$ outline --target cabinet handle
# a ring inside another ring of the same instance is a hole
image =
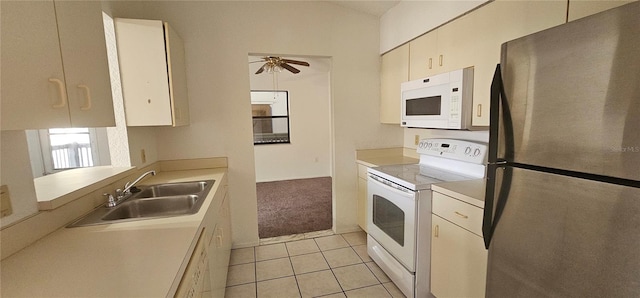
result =
[[[477,117],[481,117],[482,115],[482,104],[478,104],[477,107]]]
[[[443,66],[443,55],[439,55],[439,66]]]
[[[85,93],[85,98],[86,100],[85,105],[81,106],[80,110],[87,111],[85,110],[90,110],[92,106],[91,94],[90,89],[87,85],[81,84],[77,86],[77,88],[82,89],[84,89]]]
[[[429,58],[428,67],[428,69],[432,69],[432,58]]]
[[[434,237],[437,238],[439,237],[439,225],[435,225],[434,228]]]
[[[217,242],[217,248],[220,248],[222,245],[222,237],[223,236],[220,235],[216,236]]]
[[[65,107],[67,103],[67,99],[66,90],[64,84],[61,80],[54,78],[49,78],[49,82],[54,83],[57,85],[59,94],[59,103],[53,105],[52,107],[55,108],[61,108]]]
[[[468,219],[468,216],[461,213],[457,211],[455,211],[454,214],[462,218],[467,219]]]

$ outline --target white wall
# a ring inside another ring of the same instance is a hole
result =
[[[380,54],[384,53],[413,39],[441,25],[446,22],[463,14],[490,0],[462,1],[449,0],[447,1],[402,1],[385,13],[380,19]]]
[[[402,128],[379,124],[379,20],[375,17],[350,10],[331,3],[319,1],[254,2],[208,1],[115,1],[110,3],[115,17],[162,19],[169,22],[184,41],[191,116],[191,125],[187,127],[157,129],[158,159],[170,159],[227,156],[229,163],[229,184],[232,213],[234,246],[254,245],[258,243],[257,222],[256,178],[255,173],[247,57],[251,53],[279,53],[292,56],[312,56],[331,57],[332,63],[331,77],[332,141],[333,158],[331,175],[334,179],[334,229],[339,232],[357,229],[356,217],[357,187],[355,160],[355,149],[394,147],[402,146]]]
[[[309,57],[301,58],[286,56],[286,58],[303,60],[310,63],[310,67],[291,65],[301,70],[299,74],[293,74],[285,70],[277,75],[277,89],[288,91],[289,96],[290,134],[291,144],[280,144],[258,145],[254,146],[256,182],[331,176],[331,133],[330,58],[313,58]],[[273,74],[262,73],[257,75],[254,74],[264,63],[252,63],[249,68],[250,86],[252,90],[274,90]],[[259,60],[260,56],[250,56],[250,61]]]

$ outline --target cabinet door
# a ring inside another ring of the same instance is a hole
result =
[[[487,252],[482,238],[433,214],[432,223],[431,278],[431,292],[437,297],[484,297],[485,291],[487,256]]]
[[[366,202],[367,200],[367,180],[359,177],[358,179],[357,198],[357,217],[358,225],[367,233],[367,222],[366,224],[367,206]]]
[[[465,48],[473,50],[466,54],[473,59],[470,64],[474,66],[474,83],[472,121],[473,126],[489,126],[490,87],[495,67],[500,61],[501,44],[508,41],[564,23],[566,12],[566,2],[556,1],[494,1],[482,7],[468,15],[468,23],[465,27],[467,31]]]
[[[634,2],[632,1],[626,1],[612,0],[604,1],[582,0],[569,0],[568,17],[568,21],[571,21],[594,14],[600,12],[623,5],[627,3]]]
[[[54,127],[70,127],[69,112],[65,102],[61,102],[65,97],[64,76],[53,1],[0,1],[1,19],[1,34],[2,38],[1,47],[1,126],[2,130],[11,130],[34,129]],[[48,81],[51,79],[58,80],[53,82]]]
[[[475,25],[469,15],[465,15],[437,29],[438,41],[437,73],[443,73],[471,66],[478,60],[476,55],[477,49],[476,45],[472,40],[478,37],[475,29]]]
[[[211,267],[212,272],[211,281],[212,279],[211,285],[212,297],[224,297],[229,262],[231,249],[231,230],[230,205],[228,192],[225,192],[221,203],[219,211],[216,216],[218,218],[211,245],[213,248],[213,264]]]
[[[432,31],[417,38],[409,43],[409,72],[410,70],[409,80],[414,80],[437,74],[437,64],[439,63],[437,43],[437,31]]]
[[[166,55],[164,30],[162,21],[152,20],[126,19],[114,19],[122,83],[127,126],[141,126],[172,125],[171,105],[167,72],[167,59]]]
[[[186,75],[185,56],[183,44],[182,40],[172,28],[165,21],[164,25],[167,54],[167,59],[171,105],[173,111],[172,116],[173,126],[180,126],[189,125],[190,119]]]
[[[400,83],[408,81],[409,71],[409,44],[405,44],[383,55],[381,65],[381,91],[380,114],[380,122],[388,124],[400,124],[401,102]]]
[[[69,111],[71,119],[71,127],[100,127],[115,126],[112,96],[103,20],[101,5],[100,1],[56,1],[55,4],[59,35],[62,59],[64,63],[65,78],[67,89]]]

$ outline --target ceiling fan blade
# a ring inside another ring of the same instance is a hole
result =
[[[310,66],[310,64],[304,61],[300,61],[287,59],[281,59],[282,62],[293,64],[306,66]]]
[[[265,68],[266,64],[265,62],[265,64],[261,66],[255,74],[259,74],[263,72]]]
[[[286,63],[282,62],[284,63],[282,63],[279,65],[286,69],[295,74],[299,73],[301,71],[291,66]]]

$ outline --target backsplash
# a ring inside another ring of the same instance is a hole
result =
[[[418,135],[419,139],[428,138],[450,138],[467,140],[488,143],[489,137],[489,130],[475,131],[452,130],[430,129],[406,128],[404,130],[404,140],[403,145],[405,148],[409,148],[413,149],[417,148],[415,141],[415,136]]]

